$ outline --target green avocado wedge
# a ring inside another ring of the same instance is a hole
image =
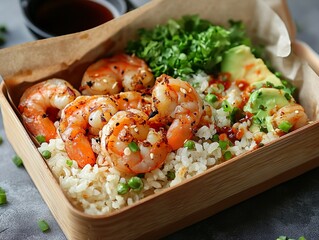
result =
[[[259,58],[255,58],[251,51],[249,47],[244,45],[240,45],[230,49],[224,53],[223,60],[221,63],[221,71],[224,72],[230,73],[231,81],[244,80],[255,87],[260,88],[270,83],[273,87],[283,86],[283,85],[280,79],[268,69],[263,60]]]

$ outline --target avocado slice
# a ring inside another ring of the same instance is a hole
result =
[[[273,131],[273,127],[271,123],[271,117],[274,113],[276,111],[282,107],[290,104],[295,101],[293,98],[287,97],[287,93],[283,90],[272,88],[260,88],[252,93],[247,103],[244,107],[244,111],[252,113],[254,115],[253,120],[254,120],[252,126],[250,130],[254,132],[261,129],[267,129],[268,132]]]
[[[224,72],[230,73],[231,77],[231,81],[242,80],[246,80],[250,84],[254,85],[257,89],[268,84],[269,83],[275,87],[283,86],[281,80],[277,77],[269,70],[261,58],[256,58],[251,52],[250,47],[243,45],[235,46],[224,53],[223,60],[221,63],[221,71]]]

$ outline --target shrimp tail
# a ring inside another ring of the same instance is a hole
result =
[[[192,138],[193,134],[193,129],[190,124],[186,124],[182,123],[183,121],[179,119],[175,119],[171,125],[167,132],[167,138],[168,144],[173,150],[177,150],[179,148],[183,146],[185,141]]]
[[[93,165],[96,163],[96,158],[94,153],[91,147],[91,145],[89,141],[86,137],[82,135],[77,135],[74,139],[70,140],[69,139],[65,141],[65,145],[66,151],[71,159],[76,161],[81,168],[88,164]]]
[[[51,139],[57,138],[57,133],[56,128],[52,121],[47,117],[42,116],[38,116],[36,120],[33,122],[28,122],[26,121],[27,128],[33,133],[36,133],[45,137],[46,142],[49,142],[50,138]]]

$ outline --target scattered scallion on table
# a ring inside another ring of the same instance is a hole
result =
[[[0,45],[3,45],[6,41],[5,34],[7,33],[7,29],[4,25],[0,25]]]
[[[3,142],[3,139],[1,135],[0,138],[0,146]]]
[[[50,228],[48,224],[45,220],[39,220],[38,222],[38,226],[42,232],[45,232],[49,230]]]
[[[23,162],[21,158],[20,157],[16,155],[16,156],[13,157],[12,160],[17,167],[19,167],[23,166]]]
[[[7,203],[7,199],[5,190],[4,189],[0,187],[0,205],[6,204]]]

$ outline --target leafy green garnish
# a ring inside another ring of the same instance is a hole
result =
[[[201,19],[196,15],[192,16],[185,16],[177,20],[170,19],[165,25],[158,25],[154,28],[149,30],[145,29],[140,29],[138,33],[139,40],[129,42],[126,52],[130,54],[134,54],[146,61],[156,77],[164,73],[174,77],[184,77],[187,75],[195,73],[200,70],[210,73],[218,71],[218,64],[222,61],[223,53],[230,48],[239,45],[244,44],[252,47],[252,51],[258,52],[252,46],[251,42],[246,35],[244,25],[240,22],[230,21],[230,28],[226,29],[220,26],[214,25],[208,21]]]
[[[284,236],[281,236],[276,239],[277,240],[295,240],[295,239]],[[297,239],[299,240],[306,240],[306,238],[302,236]]]
[[[4,25],[0,25],[0,46],[4,44],[6,41],[5,34],[7,33],[7,29]]]

